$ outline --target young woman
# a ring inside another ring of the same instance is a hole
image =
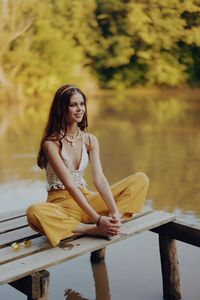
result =
[[[28,207],[27,212],[27,218],[29,223],[32,228],[46,235],[53,247],[58,245],[61,240],[74,235],[84,234],[111,237],[119,234],[121,224],[120,219],[123,214],[123,218],[129,217],[133,214],[142,210],[147,192],[149,181],[144,173],[137,173],[126,178],[115,184],[110,187],[103,173],[99,156],[99,147],[97,138],[92,134],[85,132],[87,125],[87,117],[86,98],[83,92],[75,86],[69,85],[64,85],[58,89],[54,97],[45,131],[41,143],[40,149],[38,155],[38,166],[46,170],[48,196],[46,202],[37,203]],[[92,192],[87,189],[87,184],[82,176],[88,163],[90,163],[94,184],[98,192]]]

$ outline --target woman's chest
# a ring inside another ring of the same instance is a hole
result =
[[[83,153],[83,141],[81,140],[76,142],[75,145],[72,146],[72,144],[67,142],[66,140],[63,140],[63,145],[62,154],[64,159],[71,164],[71,165],[74,170],[78,170],[80,167],[81,162]]]

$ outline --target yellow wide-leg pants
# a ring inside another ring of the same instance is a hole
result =
[[[48,193],[47,201],[33,204],[27,208],[26,214],[29,225],[35,230],[47,236],[48,239],[53,246],[58,245],[61,240],[74,235],[73,230],[81,223],[91,223],[89,218],[86,213],[82,210],[76,202],[66,190],[53,190]],[[134,213],[140,212],[143,208],[149,184],[149,178],[143,173],[139,172],[125,178],[110,187],[120,213],[123,214],[123,218],[128,218]],[[109,211],[104,201],[99,194],[90,191],[84,188],[82,192],[87,199],[89,203],[98,214],[103,215],[108,215]]]

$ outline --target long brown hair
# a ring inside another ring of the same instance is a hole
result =
[[[84,93],[80,89],[73,85],[63,85],[56,92],[50,109],[48,121],[41,140],[40,147],[38,154],[37,161],[38,165],[41,169],[45,168],[47,164],[47,159],[43,147],[44,142],[48,140],[55,140],[59,142],[61,148],[62,146],[61,139],[64,138],[67,132],[67,117],[71,96],[77,93],[81,94],[84,100],[85,106],[85,112],[81,122],[77,124],[79,128],[84,131],[88,125],[87,120],[87,116],[86,97]]]

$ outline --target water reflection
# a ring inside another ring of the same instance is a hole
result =
[[[199,194],[200,190],[200,179],[199,170],[200,160],[199,156],[200,146],[200,133],[186,134],[175,130],[171,131],[144,131],[140,128],[135,128],[129,124],[120,123],[124,126],[117,124],[109,124],[109,132],[102,124],[96,132],[100,138],[101,146],[101,152],[103,159],[104,169],[111,182],[114,182],[133,172],[142,171],[146,172],[151,180],[149,197],[153,200],[153,207],[157,209],[164,209],[172,211],[177,208],[179,208],[184,211],[192,211],[200,216]],[[114,150],[110,145],[116,145]]]
[[[84,297],[78,292],[74,291],[71,289],[67,289],[65,292],[64,296],[67,297],[64,299],[69,300],[89,300],[89,299]]]
[[[95,299],[98,300],[110,300],[111,298],[110,293],[108,276],[106,266],[105,261],[101,261],[100,263],[91,263],[92,268],[92,272],[94,281],[95,289]],[[67,289],[64,296],[67,297],[64,299],[69,300],[89,300],[81,295],[79,292],[74,291],[71,289]]]
[[[110,298],[110,293],[108,277],[106,266],[105,262],[103,261],[97,264],[92,263],[92,269],[95,286],[96,296],[96,300],[100,300],[104,299],[105,300],[109,300]]]
[[[199,95],[195,92],[184,92],[178,95],[167,91],[162,94],[147,95],[139,94],[103,94],[93,99],[89,99],[89,130],[98,136],[101,150],[101,158],[104,170],[110,182],[113,183],[130,174],[139,171],[145,171],[151,180],[149,196],[153,208],[174,211],[181,215],[192,214],[199,218],[200,214],[199,196],[200,192],[200,177],[199,173],[200,157],[200,120],[199,116],[200,110]],[[47,102],[35,105],[31,103],[19,120],[15,114],[4,138],[0,139],[1,143],[0,166],[0,185],[10,184],[14,182],[19,185],[26,180],[44,182],[45,176],[36,166],[36,154],[48,111]],[[92,187],[91,173],[87,170],[86,177],[90,187]],[[7,196],[13,197],[8,189]]]

